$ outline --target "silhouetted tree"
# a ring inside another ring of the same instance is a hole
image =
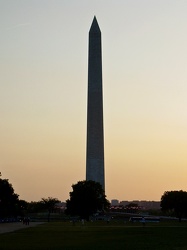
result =
[[[14,188],[13,190],[12,184],[10,184],[8,179],[4,179],[0,178],[0,217],[16,216],[19,212],[19,199],[17,198],[20,196],[15,193],[14,192]]]
[[[67,206],[66,210],[66,214],[72,215],[75,216],[79,216],[84,219],[89,220],[89,216],[90,216],[99,211],[103,211],[108,208],[110,204],[106,198],[104,191],[100,183],[92,181],[80,181],[76,184],[72,185],[73,192],[70,192],[70,197],[71,198],[66,201],[67,202],[66,206]]]
[[[27,208],[28,213],[35,213],[44,212],[45,208],[43,201],[37,201],[39,202],[35,201],[32,201],[28,203],[28,210]]]
[[[172,212],[174,213],[177,218],[178,216],[180,223],[183,216],[187,216],[187,192],[181,190],[179,191],[167,191],[162,195],[161,200],[161,207],[162,211]]]
[[[52,212],[54,212],[56,205],[56,204],[60,202],[57,198],[47,197],[49,198],[42,198],[41,203],[43,203],[45,209],[47,209],[48,213],[48,223],[50,220],[50,216]]]

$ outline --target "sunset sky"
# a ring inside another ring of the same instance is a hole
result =
[[[29,201],[37,201],[44,197],[55,197],[63,201],[69,198],[72,184],[85,179],[86,169],[86,124],[88,60],[88,34],[94,15],[96,15],[102,34],[104,115],[105,157],[105,172],[106,194],[108,199],[129,200],[159,200],[164,191],[179,190],[187,190],[187,0],[56,0],[0,0],[0,146],[0,170],[2,177],[9,179],[20,198]]]

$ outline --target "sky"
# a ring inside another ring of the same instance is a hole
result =
[[[85,180],[86,170],[86,132],[88,57],[88,33],[95,14],[102,33],[103,88],[105,159],[105,188],[107,199],[130,200],[152,200],[159,201],[165,191],[178,190],[186,190],[187,176],[187,34],[187,0],[181,0],[69,0],[0,0],[0,146],[0,170],[3,178],[9,179],[20,198],[29,201],[37,201],[44,197],[54,197],[64,201],[69,198],[69,194],[72,190],[71,186],[81,180]]]

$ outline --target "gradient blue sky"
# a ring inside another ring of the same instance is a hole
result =
[[[159,200],[165,190],[186,190],[187,172],[187,34],[187,0],[181,0],[78,0],[0,0],[0,112],[1,116],[0,129],[0,169],[3,178],[8,178],[21,199],[31,201],[50,196],[58,198],[62,201],[68,199],[72,184],[85,179],[86,137],[87,70],[88,52],[88,31],[95,14],[102,32],[103,60],[104,118],[105,140],[105,168],[106,194],[108,199],[131,200],[136,199]]]

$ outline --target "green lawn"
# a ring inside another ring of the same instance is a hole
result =
[[[83,225],[77,222],[74,226],[71,222],[64,222],[48,223],[32,228],[28,228],[10,233],[2,234],[0,236],[0,249],[11,250],[23,250],[39,250],[37,249],[46,250],[61,250],[72,249],[83,250],[104,249],[109,250],[111,249],[116,250],[120,249],[129,250],[127,249],[138,250],[140,249],[145,250],[187,250],[187,223],[169,222],[171,223],[149,223],[144,227],[140,224],[134,224],[118,222],[110,222],[109,224],[99,221],[101,222],[88,222]]]

